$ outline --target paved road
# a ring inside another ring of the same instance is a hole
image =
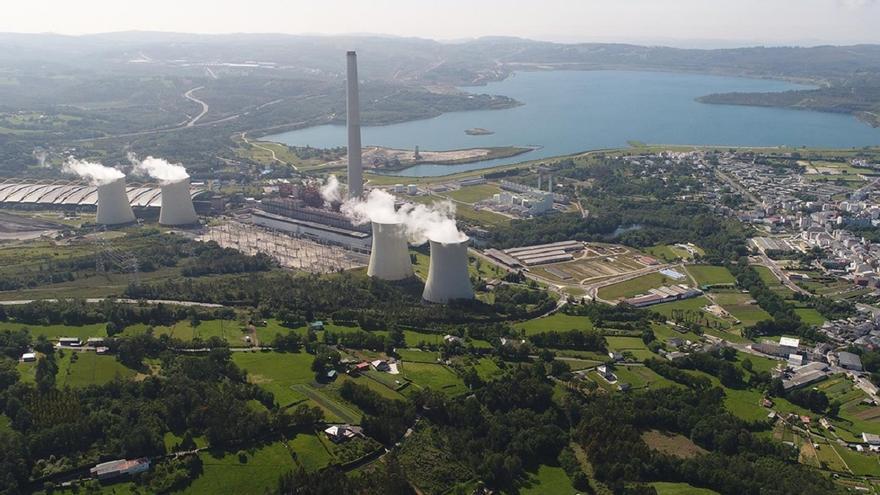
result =
[[[741,193],[744,196],[750,199],[754,203],[760,205],[761,201],[752,193],[745,188],[737,182],[716,168],[715,170],[715,174],[724,181],[728,183],[735,189]]]
[[[761,265],[768,268],[780,282],[792,291],[806,295],[811,295],[809,292],[796,285],[775,261],[764,255],[760,255]]]
[[[191,89],[184,94],[184,97],[188,99],[201,105],[202,109],[200,113],[194,117],[188,122],[186,123],[185,127],[193,127],[199,119],[200,120],[209,110],[209,105],[205,102],[193,96],[194,92],[204,88],[204,86],[199,86]]]

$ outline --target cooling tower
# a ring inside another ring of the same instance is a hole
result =
[[[96,223],[103,225],[116,225],[130,223],[136,220],[130,205],[126,189],[125,179],[123,177],[98,186],[98,199]]]
[[[382,223],[372,222],[372,247],[368,271],[368,276],[390,281],[404,279],[414,274],[407,246],[406,234],[402,224],[392,223]]]
[[[430,240],[430,263],[428,276],[423,295],[423,299],[435,303],[445,303],[453,299],[474,299],[474,293],[469,277],[468,269],[467,238],[461,242],[446,243]]]
[[[348,198],[361,198],[363,190],[363,173],[361,149],[361,139],[359,105],[357,62],[356,52],[350,50],[347,54],[347,138],[348,164]]]
[[[161,206],[159,220],[160,225],[177,226],[194,224],[198,222],[198,217],[195,211],[190,193],[190,178],[179,181],[161,184]]]

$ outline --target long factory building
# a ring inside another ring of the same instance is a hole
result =
[[[98,198],[98,187],[83,182],[66,180],[44,181],[39,181],[16,179],[0,180],[0,205],[7,206],[22,206],[67,208],[74,209],[80,207],[96,207]],[[132,208],[149,209],[161,207],[161,190],[159,184],[127,184],[126,191]],[[194,198],[206,191],[204,187],[194,184],[190,189],[190,194]]]
[[[490,249],[486,251],[487,255],[512,268],[570,261],[574,259],[571,252],[576,251],[580,251],[584,249],[584,244],[579,241],[560,241],[560,242],[509,249],[502,251],[495,249]]]

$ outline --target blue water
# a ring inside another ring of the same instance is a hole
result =
[[[785,109],[703,104],[695,101],[695,97],[718,92],[781,91],[805,87],[784,82],[704,75],[627,71],[553,71],[518,73],[502,81],[468,91],[511,96],[525,105],[510,109],[446,113],[435,118],[384,126],[363,127],[363,144],[412,149],[417,145],[423,150],[446,150],[488,146],[533,145],[541,148],[515,157],[458,165],[420,164],[395,173],[404,176],[436,176],[594,149],[622,147],[632,140],[655,144],[693,144],[698,145],[851,147],[880,144],[880,131],[848,115]],[[326,147],[345,146],[345,126],[324,125],[271,136],[265,138],[291,145]],[[469,136],[463,131],[478,127],[495,131],[491,136]]]

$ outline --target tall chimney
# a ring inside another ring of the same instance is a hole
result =
[[[357,59],[356,51],[347,51],[347,129],[348,137],[347,141],[348,157],[348,198],[361,198],[363,190],[363,172],[361,150],[361,141],[358,86]]]

